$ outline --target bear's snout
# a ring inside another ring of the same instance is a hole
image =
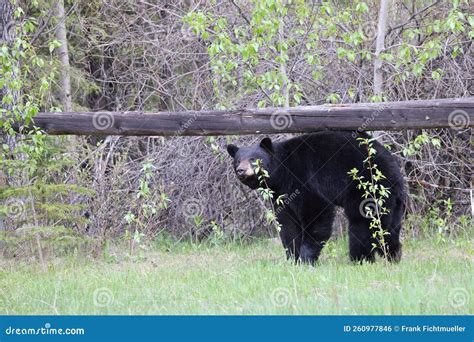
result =
[[[251,164],[248,160],[244,160],[240,162],[236,169],[236,173],[239,178],[240,179],[244,179],[250,177],[254,175],[254,170]]]

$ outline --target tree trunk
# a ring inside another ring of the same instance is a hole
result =
[[[56,30],[56,38],[61,44],[57,49],[58,56],[61,66],[61,71],[59,75],[60,93],[62,107],[63,111],[68,112],[72,111],[72,101],[71,90],[70,73],[70,69],[67,38],[66,21],[64,5],[64,0],[58,0],[56,3],[56,15],[59,21]]]
[[[378,21],[376,43],[376,49],[375,54],[376,58],[374,62],[374,70],[373,89],[374,95],[381,99],[384,90],[383,86],[384,78],[382,67],[383,62],[380,58],[380,54],[384,51],[384,43],[388,22],[388,13],[390,0],[381,0]]]
[[[285,59],[284,60],[285,54],[283,48],[284,47],[281,47],[280,55],[281,59],[280,68],[280,72],[282,79],[283,83],[282,88],[282,94],[284,97],[284,107],[286,108],[290,107],[289,98],[288,80],[287,67],[287,63]],[[280,18],[280,20],[278,32],[278,37],[279,41],[283,46],[284,40],[284,22],[283,18]]]

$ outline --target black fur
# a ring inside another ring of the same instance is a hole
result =
[[[267,137],[261,143],[248,147],[239,148],[230,144],[227,149],[234,160],[234,168],[238,167],[241,161],[249,161],[262,160],[263,167],[269,172],[268,186],[275,192],[274,198],[284,194],[290,198],[284,206],[276,208],[277,216],[282,227],[280,237],[289,257],[313,264],[317,260],[324,245],[331,235],[336,206],[343,207],[349,222],[349,240],[350,258],[354,261],[373,261],[375,252],[381,252],[380,248],[372,248],[375,241],[369,228],[370,220],[362,215],[359,208],[362,201],[362,191],[356,188],[357,183],[347,172],[356,167],[366,180],[370,180],[370,175],[363,162],[367,157],[367,146],[361,146],[358,137],[371,138],[368,134],[348,131],[325,131],[308,135],[304,135],[281,142],[273,142]],[[384,205],[390,212],[382,217],[382,225],[390,234],[386,236],[389,260],[398,261],[401,256],[400,234],[405,202],[405,192],[403,178],[395,159],[382,145],[374,141],[373,145],[377,152],[373,160],[386,179],[380,182],[392,192]],[[240,180],[254,190],[259,184],[256,175]]]

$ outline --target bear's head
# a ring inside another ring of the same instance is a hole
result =
[[[252,189],[255,189],[259,187],[258,175],[255,173],[256,163],[259,159],[264,170],[270,172],[270,165],[272,158],[274,152],[272,142],[270,138],[264,138],[260,143],[247,147],[238,147],[235,145],[231,144],[227,146],[227,150],[230,156],[234,159],[233,161],[234,171],[241,182]]]

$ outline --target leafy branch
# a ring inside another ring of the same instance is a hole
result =
[[[260,194],[264,201],[270,202],[270,209],[266,209],[265,215],[267,223],[274,225],[278,233],[281,231],[281,224],[278,222],[275,208],[275,204],[280,206],[284,205],[285,194],[279,196],[275,199],[275,192],[269,188],[267,180],[270,178],[268,171],[263,168],[262,162],[259,158],[252,164],[254,167],[254,172],[258,175],[259,187],[257,190]]]
[[[358,138],[361,146],[365,146],[367,150],[367,158],[362,162],[369,173],[369,179],[365,179],[360,173],[358,169],[354,168],[348,172],[352,179],[358,182],[357,189],[363,190],[362,198],[366,201],[372,205],[364,205],[364,216],[370,219],[370,228],[373,238],[375,238],[384,255],[387,256],[388,252],[386,244],[385,237],[391,233],[385,230],[382,224],[382,216],[389,214],[389,209],[384,206],[386,200],[390,194],[390,190],[381,183],[386,178],[375,163],[374,160],[377,150],[373,147],[374,138]],[[372,244],[373,249],[377,248],[377,244]]]

